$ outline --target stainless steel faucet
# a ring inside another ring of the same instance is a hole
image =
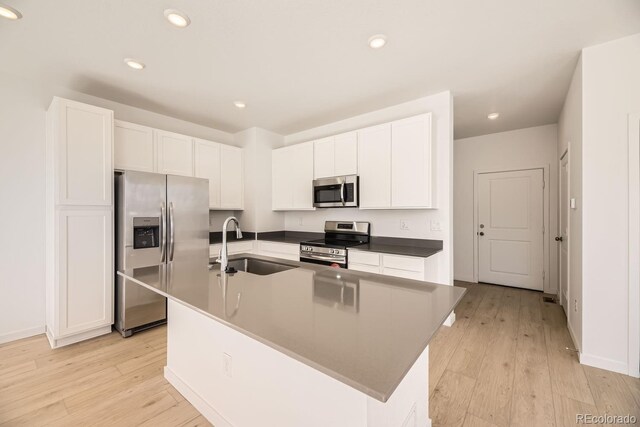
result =
[[[228,224],[233,221],[235,223],[236,235],[237,239],[242,239],[242,233],[239,225],[239,221],[234,217],[228,217],[225,221],[223,225],[222,236],[222,246],[220,252],[219,257],[216,261],[221,264],[221,272],[226,272],[228,267],[228,260],[227,237],[227,232]]]

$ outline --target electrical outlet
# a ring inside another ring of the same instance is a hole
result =
[[[431,231],[442,231],[442,226],[440,221],[438,220],[431,220],[430,225]]]
[[[223,371],[226,376],[230,378],[232,378],[232,356],[226,353],[223,353]]]
[[[410,229],[409,222],[405,220],[401,220],[400,223],[400,229],[403,230],[408,230]]]
[[[578,303],[577,299],[574,299],[574,312],[578,312]]]

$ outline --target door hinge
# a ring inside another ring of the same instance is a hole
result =
[[[543,280],[545,280],[545,272],[544,270],[542,276]]]

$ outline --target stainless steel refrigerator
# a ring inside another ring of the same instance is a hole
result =
[[[200,257],[204,266],[209,260],[209,202],[208,179],[130,171],[126,171],[115,175],[116,207],[116,269],[121,270],[183,261],[196,262]],[[115,327],[125,337],[137,332],[166,322],[166,298],[133,283],[129,283],[116,274],[115,305]]]

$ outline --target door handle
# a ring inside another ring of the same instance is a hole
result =
[[[170,202],[169,207],[169,221],[170,225],[169,229],[170,233],[169,259],[169,261],[173,261],[175,244],[175,232],[174,215],[174,211],[173,202]]]
[[[555,239],[555,241],[560,242],[564,241],[563,240],[563,237],[561,236],[556,236]]]
[[[165,263],[166,255],[166,245],[167,241],[166,230],[166,213],[165,204],[164,201],[161,205],[161,219],[160,223],[161,245],[161,262]]]
[[[479,236],[484,236],[485,233],[481,231],[481,232],[478,233]]]

